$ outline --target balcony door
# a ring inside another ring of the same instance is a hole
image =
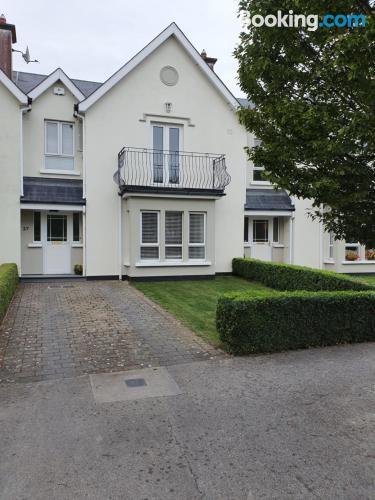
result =
[[[153,161],[152,165],[153,169],[153,182],[156,184],[171,184],[175,185],[180,183],[180,155],[182,139],[182,127],[174,125],[156,124],[152,124],[152,131],[153,155]]]

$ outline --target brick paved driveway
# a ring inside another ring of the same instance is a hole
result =
[[[220,352],[209,346],[154,305],[126,282],[62,282],[50,283],[21,283],[5,319],[0,327],[0,381],[34,381],[101,372],[119,371],[150,366],[170,365],[222,356]]]

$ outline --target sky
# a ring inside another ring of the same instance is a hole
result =
[[[232,92],[238,97],[244,96],[237,83],[237,65],[232,53],[237,43],[242,24],[237,17],[238,0],[108,0],[104,1],[94,0],[0,0],[0,14],[4,13],[8,23],[16,24],[17,42],[13,47],[23,51],[28,44],[31,59],[39,59],[39,63],[26,64],[20,54],[15,53],[13,57],[14,70],[48,74],[59,66],[72,78],[103,82],[174,20],[200,53],[204,48],[209,56],[218,58],[215,68],[216,72]]]

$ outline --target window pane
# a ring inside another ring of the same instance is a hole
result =
[[[34,234],[33,239],[36,243],[37,242],[41,241],[41,213],[39,212],[34,212],[34,225],[33,230],[34,228]]]
[[[254,220],[253,223],[253,241],[256,242],[268,242],[268,220]]]
[[[157,247],[141,247],[141,259],[159,259],[159,248]]]
[[[248,217],[245,217],[244,220],[244,242],[248,242],[249,240],[249,235],[248,226],[249,228],[248,221]]]
[[[165,242],[167,245],[172,244],[182,244],[182,212],[165,212]]]
[[[204,259],[205,257],[205,247],[203,246],[199,246],[197,247],[189,247],[189,259]]]
[[[259,169],[254,168],[253,173],[253,180],[256,181],[265,181],[267,180],[264,175],[264,169]]]
[[[50,156],[46,156],[45,159],[45,167],[46,169],[67,170],[73,170],[74,168],[74,158],[68,157]]]
[[[163,127],[153,126],[153,147],[154,151],[153,156],[153,182],[163,182]]]
[[[80,241],[80,214],[78,213],[73,213],[73,241],[78,242]]]
[[[73,156],[73,125],[71,124],[62,124],[62,154],[66,155],[70,155]]]
[[[179,135],[180,131],[179,128],[174,128],[170,127],[169,130],[169,149],[170,153],[169,158],[169,183],[179,183],[179,148],[180,150],[179,141]]]
[[[276,217],[274,218],[273,219],[273,242],[278,243],[279,241],[279,219],[280,218]]]
[[[67,215],[47,215],[47,241],[67,241]]]
[[[204,243],[205,238],[204,231],[204,214],[200,214],[190,213],[189,216],[189,243]]]
[[[46,122],[46,152],[50,154],[58,154],[58,123]]]
[[[171,247],[169,246],[165,248],[165,255],[166,259],[182,259],[182,247]]]
[[[158,213],[154,212],[142,212],[142,243],[158,243]]]
[[[375,261],[375,249],[366,249],[365,254],[366,261],[367,260]]]

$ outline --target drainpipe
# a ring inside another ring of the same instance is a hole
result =
[[[20,196],[22,197],[24,194],[23,186],[24,166],[24,155],[23,132],[23,117],[24,113],[31,111],[31,99],[29,99],[29,103],[28,103],[27,107],[21,108],[20,111],[19,133],[20,149]]]
[[[87,277],[86,266],[86,207],[85,204],[82,208],[82,222],[83,248],[83,256],[82,254],[83,260],[83,276]]]
[[[86,201],[86,133],[85,116],[79,113],[79,104],[74,104],[74,117],[79,119],[82,123],[82,168],[83,188],[83,192],[82,196]],[[86,264],[87,260],[86,249],[86,206],[83,206],[82,218],[83,230],[83,275],[87,276]]]
[[[119,203],[119,209],[118,220],[119,226],[118,230],[119,238],[118,246],[119,258],[119,281],[122,281],[122,265],[123,267],[122,260],[122,195],[118,195]]]
[[[290,218],[290,223],[289,221],[290,226],[289,231],[289,264],[293,264],[294,256],[293,258],[294,236],[294,223],[295,217],[294,212],[293,212]]]
[[[86,144],[86,133],[85,116],[79,113],[78,104],[74,104],[74,117],[79,119],[82,123],[82,166],[83,188],[83,198],[86,199]]]
[[[321,219],[319,222],[319,269],[323,269],[323,222]],[[323,214],[323,205],[320,206],[321,214]]]

